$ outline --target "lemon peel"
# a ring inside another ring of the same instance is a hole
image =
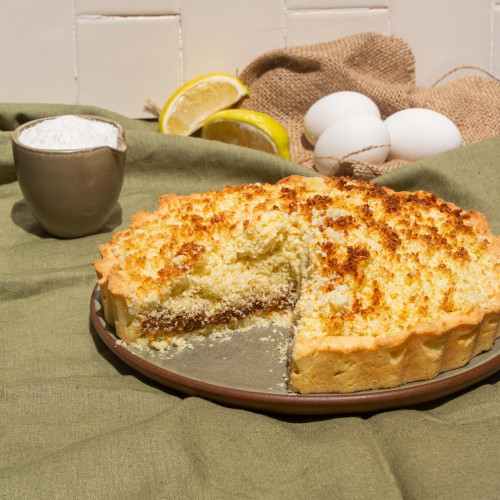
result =
[[[286,129],[269,115],[255,111],[242,109],[227,109],[213,114],[206,120],[201,131],[201,138],[252,148],[280,156],[286,159],[290,159],[289,146],[289,137]]]

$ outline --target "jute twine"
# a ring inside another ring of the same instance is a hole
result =
[[[267,113],[281,123],[286,129],[290,137],[290,153],[293,161],[315,170],[312,147],[305,138],[303,131],[303,118],[310,106],[321,97],[337,91],[348,90],[359,92],[368,96],[378,105],[383,119],[402,109],[417,107],[435,110],[450,118],[457,126],[461,132],[464,144],[474,143],[500,134],[500,82],[491,75],[483,76],[467,75],[437,87],[444,78],[455,71],[474,67],[456,68],[445,75],[431,87],[420,87],[415,85],[415,59],[409,47],[399,38],[371,33],[363,33],[324,43],[273,50],[262,55],[249,64],[238,76],[250,88],[250,94],[239,103],[238,107]],[[333,175],[346,175],[367,180],[392,170],[406,163],[401,160],[393,160],[377,166],[343,158]]]

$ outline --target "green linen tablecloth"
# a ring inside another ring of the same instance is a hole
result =
[[[242,148],[188,138],[159,135],[153,123],[133,120],[96,108],[50,105],[4,104],[0,106],[0,327],[0,498],[11,499],[233,499],[237,498],[280,499],[298,498],[383,499],[500,499],[500,377],[498,373],[469,389],[440,400],[408,408],[357,415],[310,417],[274,415],[227,407],[195,397],[186,397],[163,388],[127,367],[97,338],[89,320],[89,301],[96,279],[91,262],[98,257],[98,245],[108,240],[114,230],[128,226],[132,214],[139,209],[155,210],[158,195],[166,192],[189,193],[244,182],[272,182],[291,174],[314,175],[294,163]],[[57,239],[43,232],[31,216],[15,178],[9,131],[30,119],[67,113],[95,114],[116,119],[125,126],[129,147],[126,176],[118,207],[106,228],[99,234],[72,240]],[[474,208],[488,215],[493,231],[500,235],[500,137],[410,165],[375,180],[398,190],[427,189],[467,209]]]

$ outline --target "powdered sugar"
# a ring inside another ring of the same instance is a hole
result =
[[[19,137],[19,141],[23,144],[32,148],[48,150],[88,149],[89,148],[105,146],[117,148],[119,131],[117,127],[109,123],[70,115],[64,115],[59,117],[45,120],[23,130]]]

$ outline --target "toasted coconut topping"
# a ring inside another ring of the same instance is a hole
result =
[[[111,241],[100,249],[104,258],[95,267],[102,270],[100,283],[104,285],[111,274],[119,274],[132,317],[129,322],[128,340],[176,331],[199,328],[208,323],[229,322],[257,311],[293,308],[296,316],[296,335],[311,338],[330,336],[363,336],[382,337],[410,330],[423,321],[440,321],[448,314],[458,311],[465,314],[487,304],[500,290],[500,246],[498,238],[491,234],[485,217],[473,211],[465,211],[426,192],[395,192],[387,188],[345,178],[305,178],[294,176],[275,184],[258,184],[227,187],[223,190],[187,196],[163,195],[156,213],[137,213],[129,229],[116,233]]]

